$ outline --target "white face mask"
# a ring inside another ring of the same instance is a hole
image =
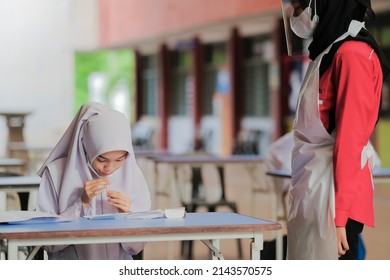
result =
[[[319,18],[316,12],[316,1],[315,4],[315,14],[312,20],[311,18],[312,10],[310,7],[310,3],[309,5],[299,16],[295,17],[294,16],[290,17],[290,26],[292,30],[298,37],[302,38],[307,39],[311,37],[319,21]]]

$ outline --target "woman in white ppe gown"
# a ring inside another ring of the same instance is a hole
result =
[[[371,174],[373,149],[368,140],[378,119],[382,82],[388,70],[388,66],[376,42],[365,28],[363,20],[366,13],[373,15],[370,0],[315,0],[311,1],[297,0],[288,1],[282,0],[283,6],[288,2],[293,13],[284,12],[284,20],[288,19],[293,32],[303,38],[313,38],[309,48],[310,62],[301,88],[293,127],[294,139],[294,146],[292,154],[292,176],[289,201],[287,259],[337,259],[340,257],[355,258],[354,246],[364,225],[374,226],[373,203],[373,187]]]

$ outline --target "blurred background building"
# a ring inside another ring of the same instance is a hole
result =
[[[24,120],[24,131],[25,141],[33,146],[50,146],[56,143],[81,103],[91,99],[106,102],[127,114],[131,120],[136,144],[143,147],[168,150],[174,153],[183,153],[192,150],[199,139],[208,152],[217,154],[248,153],[264,154],[270,143],[290,129],[298,90],[307,62],[305,57],[293,59],[287,56],[279,0],[118,0],[114,1],[106,0],[2,0],[0,4],[0,111],[28,113]],[[373,137],[373,142],[380,154],[383,166],[390,166],[390,148],[387,144],[390,140],[390,104],[388,82],[384,88],[382,118]],[[367,23],[390,58],[390,1],[372,0],[373,6],[377,14],[377,21]],[[107,67],[89,72],[82,68],[86,56],[93,54],[97,55],[106,52],[102,59]],[[0,118],[0,154],[5,155],[7,151],[7,126],[5,118]],[[114,75],[108,71],[122,71],[120,75]],[[79,83],[84,83],[85,90],[79,90]]]

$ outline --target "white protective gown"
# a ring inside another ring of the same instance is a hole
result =
[[[313,61],[309,65],[301,89],[294,126],[294,146],[292,156],[292,179],[290,189],[288,224],[287,259],[312,259],[316,260],[325,259],[338,259],[337,240],[334,222],[335,214],[335,194],[333,170],[333,150],[335,138],[327,132],[320,118],[319,105],[319,69],[323,56],[331,50],[332,44]],[[344,40],[348,35],[355,37],[364,26],[364,23],[353,20],[349,26],[349,30],[333,42]]]

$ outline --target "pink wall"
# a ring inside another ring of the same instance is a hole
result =
[[[280,0],[114,0],[100,0],[100,42],[101,46],[113,46],[129,42],[136,42],[186,30],[192,27],[202,26],[208,23],[217,22],[261,12],[278,9],[280,6]]]

